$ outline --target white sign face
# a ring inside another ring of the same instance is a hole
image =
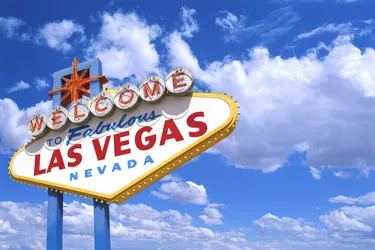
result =
[[[130,111],[114,107],[112,113],[104,118],[100,116],[100,112],[106,112],[105,108],[112,109],[116,93],[102,92],[91,101],[91,111],[96,113],[86,123],[80,124],[72,123],[62,131],[52,130],[43,137],[34,141],[18,151],[11,160],[10,170],[12,177],[18,180],[103,200],[120,203],[137,193],[220,141],[230,134],[234,128],[237,116],[237,108],[234,101],[225,95],[197,93],[185,96],[165,96],[162,101],[156,103],[140,102],[137,108]]]

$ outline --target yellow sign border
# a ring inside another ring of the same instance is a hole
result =
[[[146,188],[202,153],[228,136],[234,129],[237,122],[237,118],[239,114],[237,105],[235,100],[225,94],[215,93],[209,93],[195,92],[187,94],[181,97],[217,98],[224,100],[230,106],[230,116],[225,123],[213,131],[203,137],[180,152],[171,157],[157,166],[154,170],[143,175],[118,191],[111,195],[103,194],[77,188],[73,188],[65,185],[57,185],[57,184],[45,181],[38,181],[31,178],[19,176],[14,174],[12,166],[14,158],[29,145],[40,139],[35,139],[24,146],[18,149],[12,157],[9,163],[9,173],[11,178],[15,181],[39,187],[53,190],[57,192],[74,194],[98,200],[102,202],[112,202],[120,204]],[[105,90],[110,93],[115,92],[115,89]]]

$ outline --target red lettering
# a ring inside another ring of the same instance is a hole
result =
[[[61,111],[56,111],[54,112],[53,112],[52,116],[53,126],[63,123],[61,122],[63,121],[59,121],[57,120],[61,118]]]
[[[122,149],[122,145],[123,146],[129,145],[129,140],[127,139],[123,141],[121,139],[124,137],[129,136],[129,131],[124,131],[124,132],[117,134],[114,135],[114,152],[115,156],[124,155],[124,154],[128,154],[131,152],[130,148]]]
[[[35,121],[36,120],[34,123],[32,119],[30,122],[31,124],[31,128],[32,132],[34,132],[36,127],[38,127],[38,131],[39,129],[40,131],[43,120],[43,118],[42,116],[39,120],[38,117],[35,117]]]
[[[135,143],[138,149],[141,150],[148,150],[152,148],[155,144],[156,140],[156,135],[150,135],[145,137],[146,144],[144,144],[142,140],[142,136],[144,132],[151,132],[152,128],[153,127],[148,126],[144,126],[146,127],[143,127],[136,132],[135,139]]]
[[[81,144],[76,144],[69,148],[68,153],[67,153],[69,158],[74,159],[74,161],[72,162],[68,162],[68,167],[75,167],[79,165],[82,161],[82,155],[79,153],[73,151],[76,149],[81,149]]]
[[[99,141],[99,138],[92,141],[93,143],[94,148],[96,155],[96,156],[99,161],[105,159],[105,158],[107,151],[110,139],[110,136],[107,136],[105,139],[104,147],[102,148]]]
[[[34,170],[34,176],[40,175],[41,174],[45,174],[46,172],[46,170],[44,169],[40,169],[40,154],[37,154],[36,156],[35,154]]]
[[[51,172],[52,169],[58,167],[60,171],[61,170],[66,168],[65,167],[63,159],[61,153],[59,149],[55,150],[54,150],[48,167],[47,172],[47,173]]]
[[[156,91],[158,95],[159,93],[160,95],[160,85],[158,81],[154,81],[154,88],[151,90],[150,86],[148,84],[150,83],[146,83],[144,86],[144,93],[145,97],[149,97],[149,94],[151,94],[151,96],[154,96]]]
[[[95,106],[96,111],[101,112],[105,111],[107,108],[106,106],[105,106],[101,108],[99,106],[100,101],[105,100],[105,98],[103,97],[99,97],[101,98],[97,99]]]
[[[85,114],[79,114],[78,111],[78,106],[77,104],[74,108],[74,115],[75,119],[77,119],[85,116]]]
[[[189,136],[192,137],[198,137],[204,135],[207,131],[207,124],[204,122],[200,121],[196,121],[195,118],[200,117],[204,117],[204,112],[194,112],[196,113],[192,113],[187,119],[187,125],[191,128],[196,128],[199,130],[195,132],[189,132]]]
[[[174,139],[177,141],[175,142],[181,141],[184,139],[174,121],[175,120],[166,120],[164,124],[164,125],[161,137],[160,145],[164,145],[167,140]],[[172,132],[170,133],[169,134],[169,129]]]
[[[120,95],[119,98],[119,102],[124,105],[127,105],[128,104],[133,100],[134,96],[134,92],[130,90],[126,89],[128,90],[123,91]],[[131,95],[128,100],[125,101],[121,98],[123,97],[125,93],[131,93]]]
[[[177,89],[185,86],[186,84],[187,83],[178,84],[184,81],[184,78],[179,76],[183,76],[185,74],[183,73],[177,73],[173,75],[172,74],[173,88],[176,89]]]

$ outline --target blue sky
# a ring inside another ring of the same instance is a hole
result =
[[[103,64],[103,73],[110,79],[110,86],[118,86],[128,81],[138,83],[153,72],[164,76],[175,67],[182,66],[190,68],[194,74],[198,88],[226,92],[239,101],[241,108],[240,123],[231,136],[197,159],[183,166],[171,175],[121,205],[111,205],[112,249],[250,249],[254,250],[327,249],[373,249],[375,232],[375,192],[374,188],[375,146],[374,142],[375,98],[375,2],[368,0],[299,0],[241,1],[142,1],[124,0],[107,2],[97,1],[43,1],[40,6],[30,1],[1,1],[0,6],[0,111],[0,163],[0,249],[45,249],[47,191],[12,182],[7,173],[8,162],[13,152],[30,139],[24,126],[31,115],[37,111],[46,112],[52,107],[47,93],[52,87],[52,73],[69,66],[75,56],[81,61],[99,57]],[[64,249],[93,249],[93,226],[92,201],[73,196],[64,196]]]

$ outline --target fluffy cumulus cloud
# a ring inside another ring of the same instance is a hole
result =
[[[161,199],[171,200],[175,201],[179,203],[187,203],[200,205],[204,205],[208,203],[208,198],[206,190],[203,185],[199,185],[191,181],[181,182],[177,182],[171,181],[173,182],[163,183],[158,191],[152,191],[153,195]]]
[[[159,55],[156,50],[154,42],[161,34],[161,29],[159,25],[149,25],[135,13],[129,13],[125,14],[121,12],[117,12],[113,14],[105,13],[101,15],[102,26],[97,37],[91,41],[91,44],[87,51],[87,58],[99,57],[103,64],[103,69],[107,77],[114,78],[121,80],[126,77],[130,77],[135,76],[139,81],[151,72],[158,73]]]
[[[258,225],[260,229],[265,231],[269,230],[273,230],[283,232],[291,232],[300,234],[302,237],[310,239],[315,239],[317,233],[321,233],[319,229],[313,227],[307,224],[301,219],[295,219],[287,217],[282,217],[280,218],[271,214],[267,214],[258,219],[253,221],[254,224]]]
[[[11,227],[9,222],[8,221],[0,220],[0,233],[10,233],[8,234],[17,233],[15,232],[17,231],[12,228]]]
[[[372,232],[375,225],[375,206],[365,207],[359,207],[354,206],[350,207],[344,207],[339,210],[335,210],[321,216],[320,215],[320,220],[328,226],[328,228],[341,231],[367,232]]]
[[[24,81],[20,81],[14,84],[14,85],[7,89],[7,92],[10,93],[19,91],[24,90],[30,88],[30,84]]]
[[[166,182],[170,181],[175,182],[181,182],[182,180],[181,178],[177,176],[172,174],[168,174],[168,175],[162,178],[161,181]]]
[[[33,106],[26,109],[20,109],[14,101],[8,98],[3,98],[5,99],[0,99],[0,120],[2,121],[0,124],[0,153],[5,154],[11,153],[13,150],[18,148],[23,145],[27,142],[31,140],[31,136],[28,133],[26,129],[26,125],[31,116],[37,112],[40,112],[44,114],[48,113],[51,107],[51,101],[43,101]]]
[[[223,225],[222,219],[223,217],[222,213],[216,208],[214,207],[206,207],[203,212],[203,214],[198,217],[203,220],[205,224],[210,225]]]
[[[323,214],[319,217],[320,223],[311,223],[301,218],[279,217],[269,213],[252,222],[258,227],[257,232],[262,234],[266,238],[271,240],[264,242],[265,249],[270,249],[273,247],[276,249],[343,249],[347,248],[354,249],[370,249],[375,242],[373,237],[375,222],[374,218],[375,206],[362,207],[352,206],[346,206]],[[284,239],[283,243],[274,240],[274,236],[278,231]]]
[[[315,168],[323,166],[371,168],[375,166],[375,157],[371,140],[375,135],[373,124],[375,98],[375,68],[371,65],[375,64],[375,51],[370,48],[361,50],[351,43],[351,37],[340,37],[332,43],[326,57],[320,59],[314,50],[308,52],[302,57],[283,58],[279,56],[271,56],[266,47],[253,47],[246,57],[240,60],[228,56],[221,60],[210,62],[202,66],[192,49],[179,33],[175,32],[169,36],[167,46],[171,67],[182,65],[190,68],[198,79],[212,89],[227,93],[239,100],[241,117],[234,134],[218,145],[213,152],[219,153],[227,158],[229,163],[241,168],[261,169],[265,172],[270,172],[282,167],[289,155],[294,151],[301,151],[299,145],[309,145],[304,148],[307,153],[307,164],[311,166],[315,177],[319,177]]]
[[[111,244],[113,248],[119,249],[125,245],[129,248],[146,249],[156,248],[181,249],[192,247],[199,249],[250,249],[243,233],[231,231],[221,231],[216,232],[204,227],[197,227],[192,224],[193,218],[188,214],[183,214],[176,210],[159,211],[149,206],[142,204],[111,205]],[[26,249],[32,246],[36,249],[45,249],[45,235],[47,204],[42,205],[26,203],[0,202],[0,244],[11,249]],[[94,245],[93,230],[93,206],[74,201],[70,203],[64,203],[64,249],[93,249]]]
[[[73,45],[71,44],[76,42],[85,40],[84,33],[84,29],[82,25],[78,24],[71,20],[67,20],[63,19],[65,20],[45,24],[39,31],[39,33],[36,38],[36,42],[43,42],[47,44],[50,48],[61,51],[65,52],[71,50]]]
[[[41,249],[45,248],[44,243],[46,235],[45,231],[46,221],[45,214],[47,211],[45,205],[32,205],[28,203],[16,203],[8,201],[2,201],[0,204],[0,236],[1,234],[0,244],[3,240],[4,245],[8,247],[3,249],[22,249],[26,248],[37,249]],[[1,221],[5,221],[6,227],[8,228],[5,232],[1,230],[2,225]],[[27,226],[24,226],[26,222]]]
[[[371,192],[364,195],[357,197],[349,197],[341,195],[330,198],[329,201],[331,203],[335,203],[354,204],[362,204],[366,205],[375,204],[375,192]]]

